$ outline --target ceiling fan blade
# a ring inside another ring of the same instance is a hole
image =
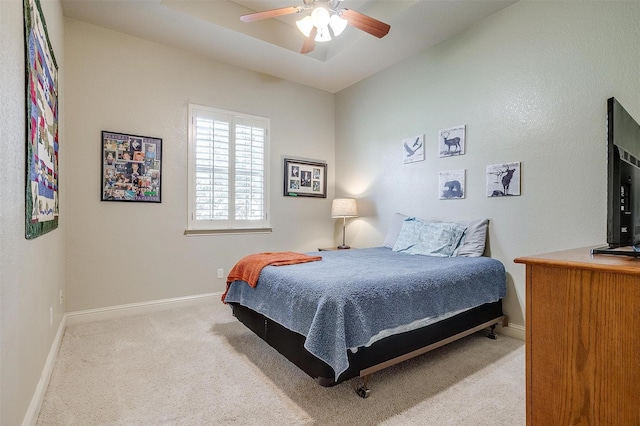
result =
[[[317,31],[317,27],[313,27],[310,33],[309,37],[305,38],[301,51],[302,55],[310,52],[314,50],[315,46],[315,39]]]
[[[304,8],[297,6],[288,7],[268,10],[240,16],[240,20],[244,22],[252,22],[260,20],[282,16],[297,13],[304,9]]]
[[[340,11],[340,15],[347,20],[348,24],[379,38],[381,38],[388,34],[390,29],[390,25],[353,10],[344,8]]]

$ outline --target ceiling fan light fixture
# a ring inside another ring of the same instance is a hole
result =
[[[323,27],[318,28],[317,33],[315,39],[315,41],[320,42],[327,42],[331,40],[331,36],[329,32],[329,26],[325,26]]]
[[[330,17],[330,19],[329,24],[333,32],[334,36],[339,36],[345,29],[348,23],[349,22],[345,19],[341,17],[336,14],[335,14]]]
[[[347,24],[378,38],[386,37],[390,29],[390,25],[371,17],[347,8],[341,8],[337,5],[344,0],[302,0],[304,6],[289,6],[252,13],[240,16],[241,22],[253,22],[265,19],[290,15],[313,9],[310,15],[296,21],[296,25],[305,38],[304,43],[300,52],[304,55],[314,50],[315,41],[326,42],[340,35],[345,29]]]
[[[305,37],[309,37],[311,33],[312,28],[314,27],[311,16],[307,16],[297,21],[296,20],[296,25],[300,31]]]

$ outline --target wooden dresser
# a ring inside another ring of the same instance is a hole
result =
[[[526,411],[527,425],[545,426],[578,425],[640,425],[640,259],[625,256],[591,255],[589,247],[515,259],[516,263],[526,264]]]

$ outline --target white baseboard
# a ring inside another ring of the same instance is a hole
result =
[[[33,396],[22,423],[22,426],[32,426],[36,425],[38,417],[55,364],[66,326],[66,315],[63,315],[58,327],[58,329],[47,358],[39,381]]]
[[[500,327],[496,331],[507,336],[524,341],[525,341],[525,327],[521,325],[517,324],[510,324],[505,327]]]
[[[128,316],[144,314],[199,305],[212,304],[216,302],[220,302],[221,292],[190,296],[128,304],[80,311],[70,312],[66,314],[66,319],[68,325],[104,320],[114,319]]]

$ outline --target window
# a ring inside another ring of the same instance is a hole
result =
[[[269,119],[194,105],[189,105],[189,156],[188,160],[189,176],[189,213],[187,233],[201,233],[208,230],[220,232],[255,231],[269,231],[268,190],[268,175]]]

